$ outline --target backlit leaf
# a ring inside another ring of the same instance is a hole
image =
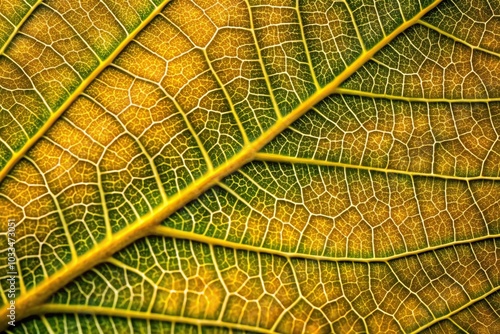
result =
[[[361,332],[500,333],[500,124],[500,3],[496,0],[218,0],[87,0],[3,1],[0,5],[0,257],[1,299],[0,328],[12,332],[35,333],[213,332],[300,333]],[[9,327],[10,282],[8,221],[15,221],[16,323]]]

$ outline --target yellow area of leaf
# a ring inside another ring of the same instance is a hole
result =
[[[79,257],[75,257],[61,270],[51,275],[40,284],[23,294],[16,302],[18,310],[17,318],[20,319],[33,314],[37,307],[51,295],[80,275],[132,242],[150,233],[152,228],[201,194],[215,185],[225,176],[237,170],[246,163],[254,159],[257,152],[266,144],[312,107],[329,95],[345,80],[368,61],[378,51],[385,46],[403,31],[410,27],[441,1],[436,1],[413,18],[407,21],[384,38],[350,65],[330,83],[316,92],[291,112],[278,121],[262,135],[253,142],[248,144],[238,153],[224,163],[210,171],[148,214],[114,234],[108,236],[94,248]],[[52,126],[55,120],[88,84],[80,86],[74,94],[74,98],[66,101],[60,113],[52,115],[51,120],[45,124],[43,129],[48,129]],[[126,43],[116,49],[106,62],[101,63],[100,67],[108,66],[112,59],[122,50]],[[3,309],[0,318],[5,329],[7,309]],[[96,71],[86,80],[90,83],[100,71]],[[44,130],[41,130],[39,137],[33,137],[31,141],[38,140]],[[17,160],[26,152],[24,150],[19,152]],[[198,43],[206,43],[201,35]],[[125,157],[122,163],[126,163],[130,158]],[[160,11],[160,6],[151,16]],[[144,21],[140,27],[146,25],[148,21]],[[131,34],[127,42],[135,36]],[[185,86],[181,81],[179,87]],[[115,163],[121,161],[114,158]],[[125,84],[121,80],[119,84]],[[192,92],[187,96],[193,96]],[[184,104],[189,104],[188,100]]]
[[[146,11],[145,1],[136,0],[123,7],[116,1],[57,2],[34,10],[21,29],[26,33],[12,38],[3,62],[0,84],[9,89],[6,107],[14,116],[18,94],[40,94],[47,109],[57,109],[8,166],[17,163],[0,185],[1,216],[19,219],[17,234],[21,257],[17,318],[25,328],[84,328],[91,332],[109,320],[114,331],[187,331],[210,327],[261,332],[312,332],[351,331],[416,332],[428,329],[447,331],[498,326],[497,314],[499,277],[498,214],[498,90],[494,80],[499,68],[491,35],[479,42],[423,17],[441,2],[435,1],[423,10],[416,1],[403,3],[415,17],[389,7],[397,2],[351,2],[223,1],[219,2],[174,0],[166,10]],[[35,20],[49,16],[58,30],[51,25]],[[6,308],[2,309],[0,324],[6,329]],[[95,55],[100,65],[84,68]],[[4,292],[0,294],[4,305],[9,302]]]
[[[116,35],[125,33],[116,22],[111,22],[113,17],[109,14],[103,17],[99,13],[107,13],[99,8],[104,5],[96,0],[93,5],[89,3],[83,3],[92,8],[90,16],[70,2],[61,2],[59,7],[53,8],[65,12],[70,12],[66,19],[79,26],[80,30],[84,30],[89,41],[97,43],[97,51],[102,58],[92,72],[82,80],[75,77],[73,82],[68,82],[75,74],[69,67],[65,73],[55,69],[59,66],[66,66],[65,61],[71,62],[73,56],[73,62],[90,63],[96,59],[90,59],[93,55],[89,49],[85,50],[81,40],[68,41],[61,27],[43,27],[51,30],[51,35],[58,34],[64,42],[61,47],[68,52],[68,56],[63,59],[51,49],[44,48],[42,44],[31,39],[20,37],[18,44],[8,55],[10,59],[18,57],[18,61],[26,75],[33,78],[28,80],[37,87],[48,106],[47,110],[53,109],[51,114],[41,127],[16,151],[12,155],[0,172],[0,181],[4,179],[7,174],[26,153],[52,126],[56,121],[88,86],[121,52],[136,36],[164,7],[169,1],[165,1],[153,11],[132,31],[118,43]],[[47,31],[40,30],[41,26],[32,27],[35,37],[40,37],[42,41]],[[42,1],[38,1],[30,10],[19,24],[19,28],[23,23]],[[75,53],[75,43],[81,43],[80,49],[83,54],[87,53],[89,57],[87,61],[81,54]],[[16,34],[13,32],[8,41],[1,49],[4,53]],[[51,21],[60,19],[63,29],[72,29],[68,26],[64,26],[64,21],[56,15]],[[40,82],[37,86],[37,78],[45,72],[51,79],[39,78]],[[65,96],[69,87],[73,91]],[[54,13],[48,11],[48,16],[53,17]],[[113,31],[108,31],[109,25],[113,26]],[[100,30],[106,30],[104,37]],[[34,57],[39,62],[31,62]],[[30,26],[26,27],[28,34]],[[66,97],[61,100],[61,95]],[[46,42],[51,43],[52,39]],[[82,16],[85,20],[81,21]]]

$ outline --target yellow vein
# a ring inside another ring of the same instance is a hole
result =
[[[55,334],[49,322],[46,318],[46,317],[42,315],[41,317],[40,315],[40,318],[42,322],[47,330],[49,334]]]
[[[51,46],[53,45],[52,44],[48,44],[42,41],[37,40],[35,37],[25,33],[21,32],[18,33],[18,34],[33,42],[33,43],[37,43],[45,49],[51,49],[51,53],[52,52],[62,60],[66,61],[67,57],[56,48]],[[79,80],[83,80],[82,74],[78,71],[77,72],[76,68],[72,66],[68,66],[68,68],[71,72],[71,74],[75,75]],[[67,88],[63,86],[64,91],[70,96],[71,92],[67,90]]]
[[[0,143],[4,145],[9,151],[9,152],[13,153],[14,151],[12,149],[3,138],[0,138]]]
[[[0,55],[4,54],[5,51],[21,27],[34,11],[43,1],[44,0],[38,0],[30,9],[25,15],[19,23],[15,26],[13,31],[12,32],[9,36],[5,43],[0,49]]]
[[[153,157],[151,156],[146,148],[142,143],[140,137],[138,138],[132,137],[135,142],[136,142],[143,153],[147,159],[149,163],[151,168],[156,182],[163,202],[165,202],[168,200],[164,185],[162,181]],[[126,130],[125,126],[124,127]]]
[[[418,24],[419,24],[424,26],[431,30],[432,30],[455,41],[456,42],[463,44],[471,48],[472,49],[481,51],[487,53],[496,57],[500,57],[500,54],[482,47],[473,45],[468,42],[453,35],[425,21],[419,19]]]
[[[208,55],[206,48],[203,48],[202,50],[205,59],[208,65],[210,70],[217,82],[224,95],[224,96],[230,107],[232,113],[236,122],[243,139],[244,145],[248,145],[250,142],[247,134],[238,114],[236,111],[234,104],[231,98],[229,93],[226,88],[212,64]]]
[[[34,83],[32,77],[30,77],[23,67],[22,67],[13,60],[9,55],[5,54],[4,57],[10,60],[12,64],[18,68],[24,75],[26,79],[30,82],[32,88],[30,89],[25,89],[28,90],[33,90],[38,96],[48,112],[50,113],[51,112],[51,108],[48,104],[48,103],[44,98],[42,94],[37,88]],[[42,120],[38,117],[36,117],[35,112],[31,111],[29,112],[39,120]],[[0,182],[2,179],[1,170],[0,172]]]
[[[315,93],[308,99],[270,128],[260,137],[230,159],[191,184],[172,197],[170,201],[159,206],[152,211],[126,227],[109,238],[104,239],[101,243],[80,257],[68,263],[60,270],[33,288],[25,294],[20,296],[16,302],[17,318],[19,320],[33,313],[33,308],[41,304],[55,292],[83,273],[138,239],[150,234],[150,229],[158,224],[215,185],[224,177],[237,170],[242,166],[252,160],[260,149],[284,130],[293,122],[330,94],[344,81],[368,61],[378,51],[390,42],[403,31],[412,25],[425,14],[439,4],[443,0],[436,0],[411,20],[407,21],[382,40],[372,49],[364,54],[329,84]],[[7,308],[3,308],[0,314],[0,331],[5,329],[7,325]]]
[[[139,270],[139,269],[132,267],[113,257],[109,258],[105,262],[114,266],[122,269],[122,270],[131,272],[135,274],[140,277],[147,282],[153,287],[159,286],[158,281],[154,281],[149,277],[148,277],[146,273]]]
[[[253,15],[251,7],[249,1],[247,0],[245,3],[248,9],[250,28],[256,49],[260,66],[265,80],[267,89],[269,92],[271,101],[276,115],[279,120],[282,116],[278,106],[270,80],[269,76],[266,69],[263,61],[262,52],[258,43],[255,31]]]
[[[10,113],[11,118],[22,131],[26,138],[29,138],[29,135],[26,129],[12,113],[8,111],[9,115]],[[1,140],[11,152],[14,152],[10,146],[1,138]],[[3,108],[0,109],[3,110]],[[13,125],[9,126],[10,127]],[[41,98],[41,95],[40,96]]]
[[[8,290],[2,290],[4,289],[0,290],[0,294],[3,304],[6,305],[10,302],[7,298],[6,294]],[[18,271],[19,273],[21,272],[19,271]]]
[[[214,266],[217,277],[224,290],[224,292],[226,296],[230,295],[231,292],[223,278],[221,273],[220,266],[217,262],[217,259],[213,245],[209,245],[210,253],[212,257],[213,266]],[[227,310],[227,305],[229,301],[229,298],[224,298],[224,300],[221,306],[220,307],[220,311],[219,316],[217,320],[219,321],[223,321],[223,316],[226,314]]]
[[[275,319],[273,319],[274,323],[271,329],[273,333],[276,333],[276,329],[282,322],[284,317],[288,315],[293,314],[292,311],[300,302],[305,301],[309,305],[307,298],[303,295],[299,278],[298,279],[297,273],[295,268],[291,262],[289,262],[291,272],[292,272],[294,284],[299,295],[296,299],[285,308],[282,304],[283,310]],[[258,267],[261,268],[261,264],[259,261]]]
[[[139,137],[135,141],[138,145],[145,156],[148,160],[151,168],[161,196],[162,200],[162,201],[166,202],[168,200],[167,195],[165,191],[165,187],[162,181],[156,165],[153,158],[149,153],[142,143]]]
[[[199,149],[207,166],[207,169],[210,171],[214,169],[212,161],[200,137],[193,127],[192,123],[189,119],[187,114],[185,111],[175,98],[170,97],[170,101],[172,101],[179,112],[179,113],[183,119],[184,123],[193,137],[196,142]],[[162,86],[158,85],[164,92],[166,94],[166,92]],[[169,97],[169,95],[165,96]]]
[[[183,119],[184,123],[195,140],[200,150],[209,170],[213,170],[213,165],[208,153],[203,144],[201,140],[190,121],[185,111],[174,97],[170,95],[160,83],[150,80],[146,78],[140,78],[139,80],[149,83],[159,88],[165,96],[169,99],[168,101],[173,103],[179,113]],[[132,77],[136,78],[136,75],[125,69],[114,64],[109,65],[113,67],[120,71],[124,72]],[[146,49],[146,47],[136,41],[133,41]],[[89,96],[84,93],[82,93],[81,96]],[[107,109],[103,107],[104,110],[108,110]],[[125,129],[127,128],[122,124]]]
[[[472,239],[456,241],[439,245],[427,247],[420,249],[384,257],[363,258],[349,257],[342,257],[319,255],[303,253],[286,252],[270,248],[266,248],[262,246],[256,246],[229,241],[192,232],[184,231],[160,225],[151,229],[152,233],[158,236],[194,241],[214,246],[219,246],[238,250],[242,250],[257,253],[263,253],[283,257],[289,259],[295,258],[298,259],[304,259],[317,261],[340,262],[373,263],[391,262],[391,261],[442,249],[447,248],[500,238],[500,234],[493,235],[489,235]]]
[[[91,74],[83,81],[60,107],[51,114],[49,118],[33,137],[31,137],[19,151],[15,153],[0,172],[0,183],[8,173],[26,153],[52,126],[56,121],[97,76],[112,62],[138,33],[143,30],[144,27],[150,23],[152,19],[158,15],[170,0],[166,0],[160,5],[138,26],[131,32],[109,56],[106,60],[101,62]]]
[[[365,97],[376,99],[383,99],[410,102],[433,103],[481,103],[500,102],[500,97],[494,98],[468,99],[459,98],[461,99],[437,98],[431,98],[411,97],[399,96],[384,94],[373,93],[343,88],[337,88],[333,93],[340,94],[356,96]]]
[[[154,162],[154,159],[149,153],[141,141],[140,137],[141,136],[137,137],[128,132],[126,125],[120,120],[118,116],[109,111],[103,104],[99,102],[93,97],[82,92],[81,96],[91,101],[104,110],[122,126],[124,134],[129,135],[132,139],[139,147],[142,152],[148,161],[151,168],[161,196],[162,197],[162,201],[167,202],[167,196],[160,175]],[[99,186],[100,192],[102,187],[101,183],[102,177],[101,173],[102,172],[98,171],[99,181]],[[104,152],[100,159],[96,169],[100,170],[100,163],[104,157]],[[132,87],[136,80],[135,78],[131,85]],[[107,206],[104,200],[103,205]],[[100,196],[103,198],[104,194]]]
[[[264,328],[240,324],[208,319],[199,319],[186,317],[136,311],[99,306],[76,305],[58,304],[45,304],[34,309],[39,314],[59,314],[63,313],[68,314],[79,314],[102,315],[114,317],[160,321],[175,323],[181,323],[199,326],[222,327],[238,330],[261,333],[271,333],[273,332]]]
[[[242,123],[235,109],[234,104],[225,86],[222,82],[218,74],[214,68],[210,59],[207,52],[207,47],[198,48],[203,54],[206,62],[210,71],[214,77],[220,89],[221,89],[226,100],[229,105],[238,127],[245,145],[249,144],[249,139]],[[187,40],[191,41],[189,37],[181,28],[177,28],[177,31],[184,36]],[[177,27],[173,22],[171,22],[169,18],[164,15],[161,16],[164,18],[174,26]],[[192,41],[191,43],[191,47],[197,47]],[[198,5],[197,7],[202,10]]]
[[[293,164],[301,164],[345,168],[379,172],[389,174],[397,174],[406,175],[411,177],[418,176],[424,177],[466,181],[483,180],[499,181],[500,177],[490,176],[479,176],[469,177],[455,176],[440,174],[417,172],[413,172],[402,170],[393,169],[358,165],[314,159],[315,158],[303,158],[287,156],[269,153],[257,153],[255,156],[255,160],[273,162]]]
[[[207,46],[200,48],[204,56],[206,62],[210,70],[217,82],[219,86],[223,93],[226,100],[229,105],[243,139],[245,146],[250,142],[244,127],[236,110],[233,102],[228,91],[220,78],[220,77],[214,68],[210,59],[207,52]],[[189,36],[186,35],[182,29],[178,28],[178,31],[185,36],[187,40],[190,40]],[[195,4],[196,7],[202,11],[204,10],[199,6]],[[163,15],[162,16],[170,22],[168,18]],[[194,48],[196,46],[192,43],[191,43]],[[172,23],[173,26],[177,26],[176,25]]]
[[[57,214],[61,222],[65,236],[66,236],[72,259],[78,258],[78,254],[70,232],[68,224],[64,215],[64,213],[59,202],[58,196],[51,191],[49,184],[47,180],[46,174],[41,170],[39,165],[30,157],[26,157],[26,158],[38,172],[40,177],[41,177],[46,188],[49,196],[52,200],[56,208]]]
[[[99,193],[99,196],[102,203],[102,207],[105,225],[106,227],[106,237],[109,237],[108,238],[112,236],[112,230],[111,223],[109,217],[109,212],[108,207],[105,196],[104,188],[102,184],[103,178],[102,172],[100,167],[102,162],[103,157],[104,159],[104,154],[102,154],[97,163],[95,168],[97,176],[97,185]]]
[[[449,321],[455,326],[460,329],[463,333],[467,333],[467,330],[460,325],[454,320],[450,318],[447,320]]]
[[[296,0],[295,9],[298,18],[300,30],[307,60],[308,64],[310,70],[314,85],[315,85],[316,89],[320,89],[320,85],[317,79],[317,78],[312,61],[307,43],[302,17],[300,13],[299,6],[299,0]]]
[[[94,164],[97,177],[97,184],[99,195],[100,201],[101,199],[103,213],[102,213],[105,224],[107,237],[110,237],[112,234],[112,230],[111,223],[109,217],[109,212],[107,204],[105,198],[105,194],[103,186],[103,177],[100,166],[104,157],[104,153],[100,155],[100,157],[96,163],[91,162],[89,163]],[[65,122],[67,122],[73,127],[80,130],[80,128],[67,118],[63,118]],[[81,96],[90,100],[95,103],[99,105],[93,98],[82,93]],[[89,140],[94,141],[92,137],[90,137],[85,131],[88,129],[81,129],[82,132]],[[60,147],[64,150],[60,145],[52,141],[53,144]],[[103,152],[106,150],[106,147],[99,145],[103,150]],[[74,158],[79,158],[71,152],[69,152]]]
[[[500,286],[497,286],[481,296],[477,298],[472,299],[467,303],[454,310],[447,314],[443,316],[436,318],[423,326],[412,332],[413,333],[419,333],[442,321],[447,319],[454,315],[455,315],[468,308],[478,302],[484,299],[500,290]]]
[[[222,178],[240,167],[251,159],[256,150],[250,149],[241,152],[225,163],[205,175],[172,197],[169,202],[164,203],[145,216],[139,218],[136,222],[129,225],[113,235],[107,238],[86,253],[66,264],[63,269],[57,272],[17,299],[16,304],[17,313],[16,318],[20,319],[33,314],[33,308],[40,304],[62,287],[91,268],[104,261],[116,252],[138,239],[150,234],[150,228],[157,225],[166,218],[209,189]],[[6,321],[7,309],[3,308],[0,314],[0,331],[4,329],[7,325]]]
[[[365,43],[361,35],[357,22],[356,22],[354,14],[350,7],[348,3],[345,3],[345,7],[346,6],[348,11],[351,18],[352,24],[355,30],[357,38],[359,42],[363,52],[364,54],[367,50],[366,49]]]

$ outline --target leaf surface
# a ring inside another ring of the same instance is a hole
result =
[[[3,125],[0,129],[4,177],[0,185],[1,225],[6,232],[8,219],[15,219],[18,281],[15,332],[187,332],[191,331],[224,332],[475,332],[500,330],[500,243],[500,154],[500,111],[499,4],[494,1],[263,1],[140,1],[52,1],[0,8],[11,28],[4,28],[0,90]],[[0,324],[7,329],[8,296],[3,291]],[[1,285],[7,291],[7,255],[0,257]],[[5,232],[0,239],[2,255],[7,253],[8,240]]]

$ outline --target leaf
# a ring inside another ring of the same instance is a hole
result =
[[[16,222],[16,327],[8,327],[8,234],[2,232],[0,265],[2,310],[1,327],[13,332],[326,332],[499,332],[500,299],[500,199],[500,84],[499,3],[495,1],[392,1],[303,1],[282,0],[222,1],[82,1],[55,0],[0,6],[3,42],[0,71],[2,170],[0,197],[2,231],[7,231],[8,219]]]
[[[108,4],[97,1],[91,1],[73,4],[69,1],[49,1],[43,4],[41,0],[30,0],[33,4],[28,4],[24,1],[14,1],[0,5],[0,31],[4,32],[0,37],[1,74],[0,92],[3,102],[0,116],[3,124],[0,128],[0,179],[4,178],[9,171],[43,135],[103,69],[107,67],[129,42],[158,14],[168,1],[154,0],[134,0],[134,6],[112,1]],[[21,25],[23,30],[17,33]]]

